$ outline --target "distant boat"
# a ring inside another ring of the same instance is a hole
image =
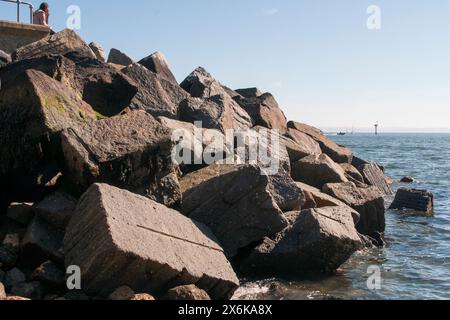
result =
[[[340,136],[344,136],[347,134],[343,132],[340,132],[336,135]]]

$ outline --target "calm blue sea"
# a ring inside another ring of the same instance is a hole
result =
[[[357,134],[342,136],[330,136],[338,143],[352,148],[357,155],[365,159],[385,164],[387,174],[397,180],[409,174],[418,180],[412,187],[431,190],[435,195],[435,216],[431,218],[404,214],[397,212],[388,212],[387,233],[388,246],[386,248],[356,253],[338,274],[331,277],[294,282],[281,281],[277,279],[246,283],[236,294],[236,298],[247,299],[321,299],[325,298],[356,299],[450,299],[450,134],[382,134],[377,137],[370,134]],[[381,289],[370,290],[367,285],[369,275],[367,271],[370,266],[378,266],[381,271]],[[396,189],[402,185],[396,184]]]

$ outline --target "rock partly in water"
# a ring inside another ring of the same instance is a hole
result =
[[[250,98],[240,97],[238,96],[233,99],[250,115],[254,124],[270,129],[277,130],[280,134],[284,135],[287,131],[287,120],[283,112],[280,108],[277,102],[273,96],[269,93],[266,93],[257,97]]]
[[[245,130],[253,126],[252,120],[246,111],[241,108],[228,94],[224,95],[213,96],[206,99],[194,98],[189,98],[181,101],[179,108],[179,118],[183,121],[192,123],[201,122],[203,128],[219,130],[224,133],[228,130]]]
[[[134,60],[124,53],[117,49],[113,48],[110,51],[107,62],[113,64],[125,66],[129,66],[129,65],[134,63]]]
[[[313,155],[303,158],[295,163],[291,164],[292,170],[291,174],[293,179],[296,181],[302,182],[320,189],[327,183],[333,183],[348,182],[343,169],[325,154]]]
[[[13,60],[20,60],[41,57],[47,55],[63,55],[67,53],[75,51],[87,57],[96,59],[96,55],[91,49],[74,31],[67,29],[64,30],[43,39],[20,48],[15,51],[12,56]]]
[[[101,296],[106,296],[120,286],[126,285],[136,291],[149,292],[159,292],[175,286],[194,283],[215,299],[229,298],[240,283],[231,266],[210,230],[202,224],[185,217],[179,213],[144,197],[104,184],[93,184],[82,197],[78,204],[75,215],[68,227],[65,237],[64,246],[66,254],[66,265],[78,265],[81,269],[85,293]]]
[[[166,297],[167,300],[178,301],[206,301],[211,300],[207,292],[201,289],[194,285],[188,285],[184,286],[179,286],[171,289],[167,292]]]
[[[143,111],[133,111],[122,115],[94,122],[82,128],[65,130],[61,137],[68,175],[71,183],[77,191],[83,193],[92,183],[99,182],[106,183],[142,194],[169,206],[176,205],[180,200],[181,196],[178,185],[177,168],[172,159],[172,144],[170,131],[162,125],[150,115]]]
[[[90,48],[93,52],[98,60],[104,63],[106,61],[105,57],[105,53],[103,48],[100,44],[95,42],[91,42],[89,45]]]
[[[424,190],[410,189],[402,188],[398,190],[393,203],[391,204],[390,209],[395,210],[403,210],[407,209],[423,213],[429,216],[432,216],[434,211],[434,193]]]
[[[185,99],[189,96],[178,84],[165,79],[149,70],[139,64],[134,63],[123,69],[123,73],[133,80],[137,84],[138,92],[131,101],[129,105],[131,109],[144,110],[156,117],[159,116],[163,116],[171,118],[177,118],[178,112],[178,107],[181,101]]]
[[[227,256],[232,257],[236,255],[240,249],[245,247],[268,236],[273,235],[285,228],[287,223],[280,208],[276,202],[276,198],[272,193],[272,185],[269,176],[264,175],[259,167],[250,165],[213,165],[185,176],[179,181],[183,195],[182,212],[188,216],[209,226],[218,238],[225,250]]]
[[[286,215],[290,222],[287,228],[273,238],[266,238],[262,244],[258,246],[242,264],[241,269],[245,274],[284,277],[301,277],[311,273],[330,273],[336,270],[352,256],[362,245],[360,238],[354,226],[351,212],[345,208],[339,207],[325,207],[314,209],[309,209],[298,212],[291,212]]]
[[[399,181],[402,183],[414,183],[415,181],[416,180],[412,177],[410,176],[406,176],[404,177]]]
[[[359,170],[364,178],[365,182],[369,185],[377,187],[383,195],[393,195],[393,191],[390,184],[388,179],[384,173],[377,164],[373,163],[369,163],[361,166]]]
[[[340,146],[330,139],[323,134],[323,132],[318,129],[308,125],[291,121],[288,123],[288,127],[295,130],[299,131],[309,136],[315,140],[320,145],[322,152],[326,154],[333,160],[338,163],[352,163],[353,154],[351,150],[345,147]]]
[[[33,208],[34,211],[38,216],[57,228],[64,230],[68,224],[72,216],[77,203],[77,199],[66,193],[60,192],[55,192],[47,197]]]
[[[167,60],[164,55],[160,52],[155,52],[149,56],[139,61],[139,63],[145,67],[149,70],[157,74],[161,77],[173,83],[179,85],[175,77],[171,71]]]
[[[359,188],[352,182],[347,183],[327,184],[322,188],[324,192],[338,199],[354,209],[360,214],[360,218],[359,222],[356,226],[359,233],[370,236],[376,233],[384,233],[386,226],[386,211],[384,197],[376,187]]]

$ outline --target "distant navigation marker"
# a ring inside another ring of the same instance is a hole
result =
[[[378,136],[378,132],[379,124],[378,122],[374,125],[375,127],[375,135]]]

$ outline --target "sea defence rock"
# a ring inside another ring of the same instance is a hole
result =
[[[149,114],[141,110],[137,110],[118,116],[94,122],[81,128],[69,128],[62,133],[61,138],[68,178],[77,191],[84,192],[92,183],[99,182],[108,183],[115,186],[149,196],[152,199],[170,206],[177,204],[180,200],[181,195],[179,190],[176,165],[172,162],[172,149],[173,145],[169,130],[163,126]]]
[[[113,48],[110,51],[107,62],[110,63],[125,66],[127,66],[134,63],[134,60],[124,53],[117,49]]]
[[[60,146],[57,134],[64,129],[70,127],[76,128],[96,119],[95,111],[75,93],[59,82],[38,71],[28,70],[0,89],[0,176],[3,176],[1,183],[6,189],[4,193],[19,191],[23,196],[26,192],[32,194],[36,192],[35,188],[44,186],[59,172],[55,161],[60,154]]]
[[[283,112],[280,108],[277,102],[273,96],[269,93],[266,93],[257,97],[250,98],[246,98],[238,96],[233,99],[249,114],[252,119],[254,124],[262,126],[266,128],[271,129],[278,130],[279,133],[283,135],[287,132],[287,120]]]
[[[182,100],[186,99],[189,95],[176,83],[169,81],[154,73],[139,64],[134,63],[123,69],[123,73],[133,80],[137,85],[138,89],[137,93],[131,101],[129,105],[131,109],[144,110],[156,117],[161,116],[177,119],[178,110],[178,106]]]
[[[241,130],[245,130],[253,126],[252,120],[246,111],[241,108],[228,94],[222,94],[205,99],[195,98],[189,98],[181,101],[179,108],[179,116],[180,120],[193,123],[202,121],[202,128],[221,130],[224,134],[228,129]]]
[[[167,292],[166,299],[173,301],[207,301],[212,299],[208,295],[204,290],[200,289],[194,285],[190,285],[186,286],[179,286],[171,289]]]
[[[347,178],[351,181],[356,183],[360,183],[364,184],[365,182],[364,178],[363,177],[359,171],[352,165],[347,163],[343,163],[339,165],[344,169]]]
[[[355,226],[359,223],[360,218],[360,214],[355,210],[348,206],[343,202],[334,197],[327,194],[316,188],[300,182],[295,182],[300,192],[300,206],[302,210],[326,207],[341,207],[351,212]]]
[[[11,63],[12,60],[10,55],[1,50],[0,51],[0,68],[10,63]]]
[[[374,163],[371,163],[362,165],[359,169],[366,183],[369,185],[377,187],[383,195],[393,195],[393,191],[390,184],[388,179],[378,165]]]
[[[210,98],[214,96],[221,95],[228,95],[232,97],[235,96],[232,90],[223,86],[220,82],[213,78],[211,74],[203,68],[199,67],[190,74],[180,85],[183,89],[189,93],[192,97],[203,98]]]
[[[96,59],[96,55],[91,49],[73,30],[66,29],[58,33],[49,36],[43,39],[20,48],[15,51],[12,56],[13,60],[21,60],[41,57],[47,55],[64,55],[70,52],[75,51],[84,56],[91,58]]]
[[[257,247],[241,265],[241,270],[244,274],[285,277],[300,277],[312,273],[330,273],[336,270],[352,256],[362,245],[360,238],[354,226],[351,211],[341,207],[323,207],[325,208],[309,209],[298,212],[285,213],[289,221],[289,226],[274,237],[265,239],[263,243]]]
[[[283,140],[286,147],[288,151],[291,162],[295,162],[305,157],[312,155],[318,155],[322,154],[320,146],[316,141],[309,136],[299,131],[293,129],[289,129]]]
[[[21,60],[8,66],[0,71],[0,75],[3,84],[6,84],[26,70],[33,69],[41,71],[75,91],[83,100],[93,107],[98,114],[102,116],[112,116],[118,114],[125,108],[129,106],[130,102],[137,92],[136,84],[126,76],[115,68],[96,59],[88,58],[77,52],[72,52],[62,56],[45,56],[34,59]]]
[[[47,197],[42,201],[34,206],[33,210],[36,214],[38,216],[53,226],[64,231],[67,226],[69,222],[72,217],[77,201],[78,200],[66,193],[60,192],[55,192]]]
[[[434,194],[428,191],[424,190],[410,189],[402,188],[397,191],[397,193],[393,203],[391,204],[390,209],[395,210],[403,210],[407,209],[416,211],[421,212],[432,217],[434,209]]]
[[[81,269],[84,291],[89,294],[99,296],[107,296],[117,288],[126,285],[138,292],[159,292],[180,285],[196,284],[199,288],[204,290],[214,299],[229,298],[240,283],[231,266],[210,230],[202,224],[185,217],[177,212],[144,197],[103,184],[93,184],[81,198],[76,210],[76,214],[69,225],[64,240],[64,245],[66,256],[66,265],[78,265]]]
[[[323,132],[318,129],[305,124],[290,121],[288,124],[288,127],[306,134],[315,140],[319,144],[321,148],[323,153],[327,154],[332,160],[338,163],[352,163],[353,154],[351,150],[345,147],[340,146],[324,135]]]
[[[360,219],[356,227],[361,234],[370,236],[376,233],[384,233],[386,226],[386,215],[385,202],[383,196],[376,187],[358,188],[352,181],[347,183],[327,184],[322,188],[324,192],[338,199],[354,209],[360,214]]]
[[[161,77],[173,83],[179,85],[175,77],[171,71],[168,63],[164,55],[160,52],[155,52],[149,56],[139,61],[139,63],[145,67],[149,70],[157,74]]]
[[[319,155],[311,155],[291,164],[292,170],[291,174],[293,179],[296,181],[302,182],[320,189],[327,183],[333,183],[348,182],[343,169],[325,154]]]
[[[91,42],[89,45],[89,46],[94,53],[95,55],[98,60],[104,63],[106,61],[105,57],[105,53],[103,48],[100,44],[95,42]]]
[[[234,91],[245,98],[255,98],[261,96],[263,93],[257,88],[246,88],[242,89],[238,89]]]
[[[180,179],[180,185],[183,196],[182,207],[181,211],[189,217],[205,224],[211,229],[218,238],[229,258],[237,254],[238,250],[247,246],[268,236],[273,235],[287,227],[287,222],[275,199],[284,195],[281,192],[275,197],[272,192],[278,186],[272,186],[270,178],[263,174],[259,167],[250,165],[213,165],[187,175]]]

